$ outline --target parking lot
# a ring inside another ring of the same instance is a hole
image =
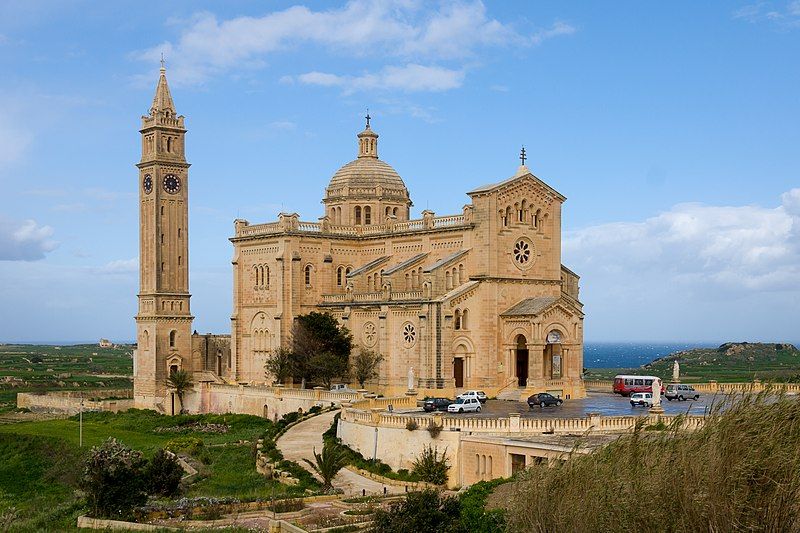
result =
[[[649,409],[641,407],[632,407],[629,402],[629,398],[610,393],[596,392],[588,392],[586,398],[566,400],[562,405],[542,408],[536,407],[530,409],[526,403],[500,400],[489,400],[483,405],[480,413],[449,414],[449,416],[484,418],[506,417],[512,413],[520,413],[523,417],[544,418],[583,418],[589,413],[598,413],[605,416],[636,416],[645,415]],[[662,397],[662,407],[667,415],[686,413],[697,415],[702,415],[709,409],[714,399],[713,395],[701,394],[699,400],[676,401],[668,401]],[[717,402],[722,399],[717,396]]]

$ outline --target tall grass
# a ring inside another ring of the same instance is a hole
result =
[[[555,467],[534,467],[521,474],[509,491],[511,495],[507,507],[508,530],[530,532],[609,531],[678,531],[701,530],[715,532],[747,530],[768,531],[800,531],[800,401],[780,394],[765,393],[728,399],[726,409],[713,408],[704,428],[691,432],[681,432],[678,421],[665,431],[645,431],[641,423],[634,431],[601,450],[589,455],[576,456]]]

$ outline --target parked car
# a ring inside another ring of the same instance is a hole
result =
[[[468,390],[457,396],[457,398],[474,398],[478,399],[480,403],[485,403],[488,398],[484,391],[478,390]]]
[[[559,406],[563,404],[563,400],[548,393],[538,393],[532,395],[528,397],[527,402],[530,409],[537,405],[542,408],[546,406]]]
[[[675,399],[682,401],[689,399],[699,400],[699,394],[691,385],[681,384],[669,384],[664,395],[668,401]]]
[[[357,392],[353,389],[349,388],[347,384],[337,383],[335,383],[331,385],[330,390],[332,392]]]
[[[448,406],[454,401],[447,398],[439,397],[434,398],[429,398],[425,399],[423,405],[424,412],[443,411],[447,411]]]
[[[447,412],[452,413],[477,412],[481,412],[481,404],[479,400],[474,397],[462,398],[458,397],[455,402],[450,404],[447,408]]]
[[[630,397],[630,402],[631,406],[640,406],[653,407],[653,396],[651,392],[632,393]]]

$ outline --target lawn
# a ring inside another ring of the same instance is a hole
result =
[[[202,442],[195,459],[201,473],[183,495],[191,497],[237,498],[242,500],[269,499],[274,492],[276,497],[302,492],[304,487],[287,486],[265,478],[256,472],[252,444],[272,427],[272,423],[259,417],[247,415],[184,415],[172,417],[142,410],[132,410],[123,413],[85,413],[83,426],[84,448],[78,448],[78,417],[64,419],[0,425],[0,526],[4,515],[13,507],[19,515],[14,527],[22,530],[53,529],[58,530],[73,529],[77,515],[82,512],[82,504],[75,492],[82,467],[83,457],[92,446],[100,444],[109,437],[114,437],[130,447],[142,451],[149,456],[172,441],[189,440]]]

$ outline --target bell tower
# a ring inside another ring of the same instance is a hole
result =
[[[137,330],[137,350],[134,360],[134,395],[136,407],[172,412],[166,383],[170,372],[182,369],[191,373],[191,331],[193,316],[191,315],[188,273],[188,164],[185,158],[185,138],[184,117],[177,115],[167,82],[163,59],[154,98],[148,115],[141,116],[141,159],[137,166],[139,170],[138,181],[140,217],[140,288],[138,297]],[[175,412],[181,407],[174,406]]]

